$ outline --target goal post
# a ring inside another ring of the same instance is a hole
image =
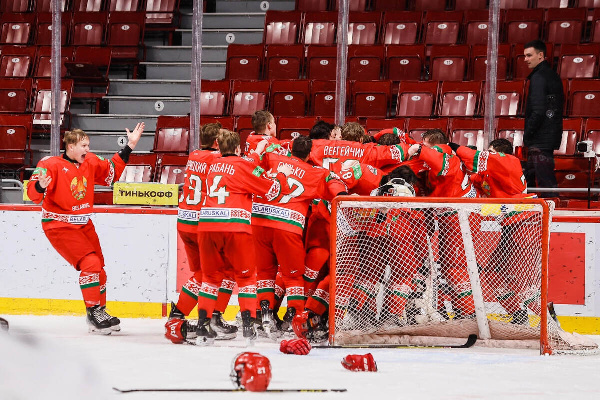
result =
[[[339,196],[332,203],[331,230],[329,340],[330,345],[408,344],[413,345],[459,344],[471,334],[478,334],[478,345],[496,347],[539,348],[541,354],[584,351],[598,347],[592,340],[563,332],[548,314],[547,307],[549,242],[553,203],[538,199],[488,199]]]

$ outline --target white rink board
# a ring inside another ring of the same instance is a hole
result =
[[[108,301],[145,302],[166,302],[169,285],[175,287],[174,274],[176,270],[176,249],[177,244],[176,219],[171,215],[161,214],[95,213],[92,219],[99,237],[105,260],[105,268],[108,277],[107,286]],[[76,300],[81,300],[81,294],[78,283],[78,272],[63,259],[52,247],[43,232],[41,225],[41,213],[28,211],[0,211],[0,270],[0,297]]]

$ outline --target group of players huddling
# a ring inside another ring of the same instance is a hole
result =
[[[293,330],[301,339],[322,340],[326,337],[329,296],[328,274],[330,201],[336,196],[349,194],[372,195],[457,197],[528,197],[520,162],[512,153],[512,144],[503,138],[492,141],[488,150],[480,151],[448,142],[445,133],[437,129],[426,131],[418,142],[397,128],[386,129],[370,136],[359,123],[350,122],[340,127],[319,120],[308,135],[285,141],[276,139],[275,118],[267,111],[256,111],[252,117],[253,133],[248,137],[243,152],[238,133],[224,129],[217,122],[204,125],[200,133],[201,149],[190,152],[178,212],[178,232],[184,244],[192,277],[182,286],[177,304],[172,304],[164,335],[174,343],[210,344],[215,340],[234,339],[239,328],[224,321],[223,316],[236,283],[238,288],[242,336],[251,342],[261,333],[274,340]],[[129,144],[110,159],[104,159],[89,152],[89,137],[81,129],[65,133],[65,152],[62,156],[48,157],[40,161],[26,189],[33,202],[42,202],[42,226],[53,247],[80,273],[79,282],[85,303],[90,331],[106,334],[120,329],[120,320],[106,313],[106,276],[101,248],[90,217],[94,190],[88,190],[88,184],[111,185],[120,175],[144,128],[142,123],[132,132],[128,132]],[[451,259],[444,274],[457,299],[456,312],[469,318],[474,312],[473,300],[468,289],[468,277],[453,270]],[[525,318],[519,302],[507,295],[502,303],[515,320]],[[392,305],[400,316],[405,306],[401,290],[413,290],[400,281],[399,297]],[[283,341],[282,350],[303,352],[302,343]],[[286,295],[288,307],[282,319],[278,317],[279,306]],[[197,322],[185,319],[197,305],[199,318]],[[455,227],[456,221],[448,220],[448,224]]]

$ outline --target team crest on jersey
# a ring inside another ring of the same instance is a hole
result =
[[[84,177],[75,177],[71,182],[70,186],[72,195],[76,200],[80,200],[84,198],[86,194],[87,186],[87,179]]]

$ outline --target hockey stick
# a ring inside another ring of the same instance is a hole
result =
[[[227,389],[205,388],[192,388],[188,389],[180,388],[181,389],[175,388],[171,389],[167,388],[159,389],[160,388],[137,389],[121,389],[113,387],[114,390],[120,393],[147,392],[211,392],[215,393],[222,392],[247,392],[243,389]],[[347,392],[347,389],[268,389],[264,392],[281,393],[297,392],[312,393],[337,392]]]
[[[557,315],[554,308],[553,302],[548,302],[548,304],[547,305],[549,314],[553,320],[554,320],[557,325],[559,329],[562,329],[558,320]]]
[[[327,345],[320,345],[312,346],[312,348],[374,348],[372,349],[382,348],[386,349],[393,348],[470,348],[476,343],[477,339],[477,334],[470,334],[467,340],[464,344],[458,345],[424,345],[402,344],[387,344],[379,345],[375,344],[371,345],[355,345],[351,344],[347,345],[335,345],[331,346]]]

